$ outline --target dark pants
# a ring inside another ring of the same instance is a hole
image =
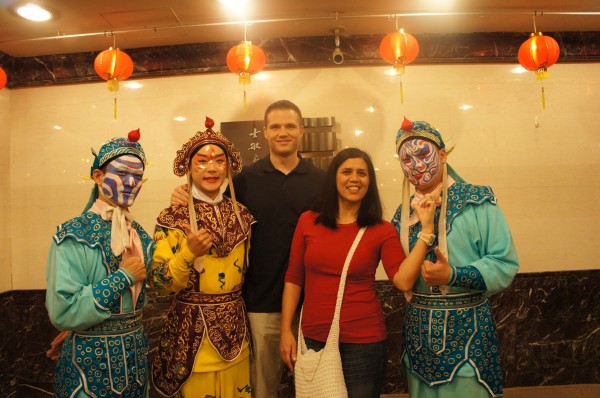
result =
[[[349,398],[378,398],[380,397],[387,360],[387,345],[385,340],[381,342],[361,344],[345,343],[340,343],[339,347],[342,361],[342,365],[344,376]],[[321,342],[305,337],[306,345],[308,349],[312,349],[318,351],[324,348],[325,343]]]

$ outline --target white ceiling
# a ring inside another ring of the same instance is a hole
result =
[[[115,38],[117,46],[124,49],[207,42],[241,41],[244,37],[244,28],[240,21],[252,21],[247,30],[247,39],[257,43],[263,40],[284,37],[323,36],[330,35],[333,28],[342,27],[342,36],[390,33],[398,26],[411,33],[533,32],[533,12],[537,12],[536,22],[538,31],[547,32],[570,31],[600,31],[600,0],[248,0],[248,9],[239,17],[235,11],[228,10],[217,0],[22,0],[45,5],[55,13],[55,19],[49,22],[33,22],[22,19],[14,11],[14,6],[22,1],[0,0],[0,51],[14,57],[26,57],[102,50],[113,44]]]

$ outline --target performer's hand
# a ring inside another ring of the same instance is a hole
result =
[[[281,332],[280,337],[280,355],[282,360],[286,365],[293,373],[294,370],[294,366],[297,359],[297,351],[296,353],[297,346],[295,337],[291,331]]]
[[[433,195],[427,194],[423,200],[419,203],[412,206],[422,226],[422,231],[425,233],[434,233],[434,221],[436,206],[436,204],[439,198],[439,195]]]
[[[198,257],[205,255],[209,250],[212,245],[212,240],[207,230],[205,229],[201,229],[197,232],[193,233],[190,226],[186,224],[184,227],[186,231],[187,239],[187,243],[190,250]]]
[[[424,261],[423,265],[421,269],[421,273],[425,282],[429,286],[437,286],[444,285],[447,283],[451,273],[451,269],[449,264],[446,258],[439,249],[437,246],[435,249],[435,253],[437,257],[437,261],[434,263],[428,260]]]
[[[189,194],[187,185],[182,185],[177,187],[176,187],[172,194],[170,202],[171,206],[187,206],[189,201]]]
[[[62,345],[65,339],[69,336],[71,332],[69,331],[62,331],[57,335],[51,343],[51,348],[46,352],[46,356],[51,359],[53,360],[57,360],[62,347]]]
[[[130,253],[127,249],[123,254],[122,260],[119,267],[129,271],[134,278],[134,282],[143,281],[146,279],[146,268],[144,263],[141,257],[132,255]]]

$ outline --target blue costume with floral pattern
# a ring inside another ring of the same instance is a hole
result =
[[[475,377],[487,390],[492,397],[502,396],[502,385],[499,347],[496,329],[488,297],[505,289],[511,282],[518,270],[518,259],[508,227],[491,188],[456,182],[448,188],[446,222],[449,256],[448,260],[452,270],[448,294],[443,295],[438,287],[428,287],[420,276],[414,286],[412,298],[407,304],[403,337],[403,358],[409,372],[430,387],[451,383],[457,377]],[[411,249],[415,244],[422,225],[418,222],[409,227],[409,242]],[[392,221],[400,234],[401,205],[397,210]],[[426,258],[432,262],[436,261],[433,244]],[[435,218],[436,237],[438,226],[440,208],[438,207]]]
[[[136,302],[132,303],[131,275],[119,267],[122,257],[114,255],[110,247],[111,222],[103,220],[99,214],[88,211],[61,225],[50,248],[47,269],[48,286],[46,304],[51,321],[60,330],[72,331],[69,337],[64,341],[56,368],[54,385],[56,397],[122,397],[135,398],[148,396],[148,371],[147,366],[148,343],[141,321],[141,311],[146,299],[143,285]],[[154,242],[137,222],[132,221],[131,226],[139,235],[144,252],[143,259],[148,270],[151,263]]]

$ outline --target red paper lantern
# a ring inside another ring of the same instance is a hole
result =
[[[117,119],[117,102],[116,93],[119,89],[119,81],[128,79],[133,71],[134,67],[133,62],[129,55],[117,48],[115,49],[109,46],[109,49],[102,52],[97,56],[94,62],[94,67],[96,72],[102,79],[107,80],[107,87],[110,92],[115,92],[114,105],[114,118]]]
[[[381,41],[379,50],[382,57],[385,61],[393,65],[394,69],[400,76],[400,89],[401,103],[403,103],[403,91],[402,76],[405,72],[405,66],[411,63],[417,56],[419,52],[419,46],[416,38],[400,29],[401,30],[386,35]]]
[[[529,39],[524,42],[519,48],[518,57],[519,62],[524,69],[536,72],[536,79],[541,80],[548,78],[548,68],[556,63],[559,57],[560,51],[558,43],[551,37],[545,36],[540,32],[536,34],[532,33]],[[542,108],[545,109],[545,92],[542,84],[541,91]]]
[[[540,31],[536,34],[532,33],[530,38],[521,45],[518,54],[518,60],[522,67],[530,71],[536,72],[536,79],[544,79],[548,77],[548,73],[547,69],[551,66],[555,64],[559,57],[560,51],[558,43],[552,37],[544,36]]]
[[[7,77],[6,73],[2,67],[0,67],[0,89],[4,88],[7,82]]]
[[[102,52],[97,56],[94,62],[94,67],[96,72],[102,79],[107,80],[109,91],[118,91],[119,87],[119,81],[128,79],[133,71],[134,66],[132,60],[129,55],[117,48],[113,49],[111,46],[109,49]]]
[[[393,65],[397,72],[404,73],[405,71],[405,66],[411,63],[417,56],[419,52],[419,46],[415,37],[405,32],[401,29],[400,31],[394,32],[387,35],[383,38],[380,44],[380,54],[385,61]]]
[[[259,47],[253,44],[249,41],[242,41],[240,44],[233,47],[228,51],[226,63],[227,62],[228,69],[239,76],[239,83],[244,85],[243,108],[244,112],[246,109],[246,97],[245,84],[251,84],[251,75],[260,71],[265,66],[266,58],[264,51]]]
[[[258,46],[254,45],[249,41],[243,41],[238,45],[233,47],[228,51],[227,58],[227,65],[230,71],[239,75],[239,82],[242,84],[251,84],[251,75],[260,71],[265,66],[266,58],[264,51]]]

